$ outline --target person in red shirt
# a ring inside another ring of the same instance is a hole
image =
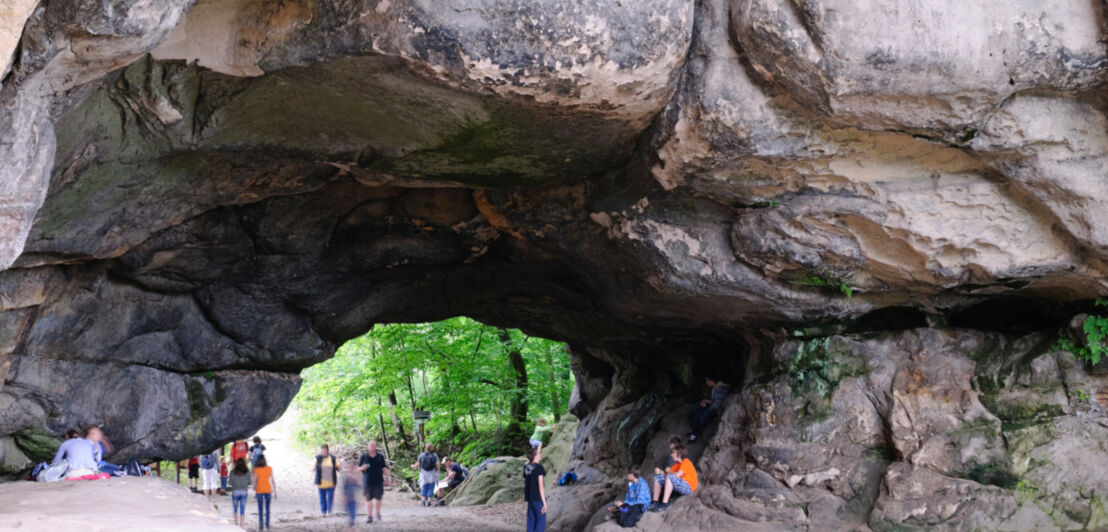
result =
[[[228,480],[228,476],[227,459],[222,459],[220,466],[220,474],[221,486],[219,491],[219,495],[226,495],[226,492]]]
[[[197,492],[199,480],[199,457],[193,456],[188,461],[188,481],[190,490]]]
[[[245,460],[249,450],[248,444],[243,440],[237,440],[232,445],[230,452],[230,463],[234,464],[239,459],[243,459]]]

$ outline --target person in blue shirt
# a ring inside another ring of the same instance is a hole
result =
[[[99,473],[99,464],[102,456],[100,442],[104,439],[99,427],[90,426],[83,429],[81,437],[67,439],[60,445],[51,464],[56,464],[63,458],[67,460],[69,465],[67,478],[74,478]]]
[[[623,506],[631,507],[636,505],[640,506],[637,510],[641,513],[645,507],[651,503],[651,495],[650,488],[646,480],[640,477],[640,469],[636,466],[630,466],[627,471],[627,482],[628,480],[627,494],[623,500],[616,500],[613,505],[608,508],[608,511],[614,514],[620,511]]]

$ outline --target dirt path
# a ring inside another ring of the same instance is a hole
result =
[[[271,505],[271,524],[274,531],[317,531],[346,530],[348,519],[341,500],[341,491],[336,493],[336,515],[323,519],[319,514],[318,490],[312,485],[314,457],[297,449],[292,440],[298,413],[291,407],[284,416],[258,432],[265,446],[268,464],[273,466],[278,488],[278,498]],[[414,494],[387,489],[383,501],[381,522],[366,523],[364,500],[359,496],[356,526],[357,530],[450,532],[487,531],[515,531],[524,528],[524,507],[522,503],[466,507],[420,507]],[[251,494],[247,507],[247,531],[257,528],[257,506]],[[217,511],[230,519],[231,506],[230,497],[212,497]]]

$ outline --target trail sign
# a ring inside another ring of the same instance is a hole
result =
[[[430,419],[431,415],[431,411],[419,410],[413,410],[413,419],[416,421],[425,421]]]

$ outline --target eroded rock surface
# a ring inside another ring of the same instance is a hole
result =
[[[1051,346],[1056,332],[1108,291],[1105,175],[1108,169],[1105,15],[1100,3],[901,2],[671,0],[574,2],[153,0],[146,2],[18,2],[0,12],[0,339],[0,471],[14,472],[45,456],[65,428],[104,422],[122,456],[179,458],[244,435],[279,415],[298,388],[298,372],[379,322],[431,320],[461,314],[571,343],[577,386],[570,407],[581,419],[567,464],[585,479],[573,490],[552,489],[553,528],[602,527],[599,507],[617,494],[625,466],[663,460],[669,435],[682,433],[705,371],[721,371],[736,390],[721,418],[691,451],[704,472],[701,492],[643,520],[644,530],[692,522],[705,529],[902,527],[1043,529],[1101,527],[1105,482],[1079,471],[1103,457],[1082,438],[1105,430],[1095,398],[1103,377]]]

